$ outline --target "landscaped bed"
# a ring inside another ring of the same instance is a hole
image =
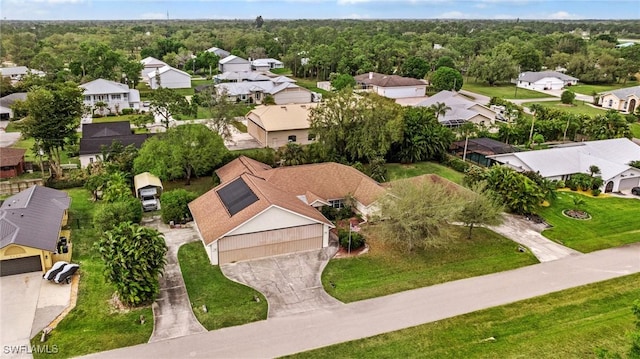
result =
[[[375,236],[377,232],[375,226],[363,227],[365,237],[370,248],[367,254],[356,257],[331,260],[322,274],[322,281],[326,291],[331,295],[344,302],[352,302],[464,278],[502,271],[537,263],[537,259],[532,254],[519,252],[517,244],[487,229],[477,228],[473,230],[473,238],[469,241],[466,236],[468,232],[467,227],[452,227],[455,239],[441,246],[423,250],[417,249],[409,253],[404,252],[381,240]]]
[[[640,242],[640,222],[638,218],[640,211],[640,201],[630,198],[619,198],[610,196],[604,197],[591,197],[582,195],[576,192],[558,191],[558,198],[552,202],[551,206],[541,209],[539,214],[544,217],[545,221],[554,227],[543,231],[544,236],[581,252],[589,252],[636,242]],[[565,216],[562,211],[578,209],[586,212],[592,217],[588,220],[578,220]],[[584,203],[577,206],[574,202],[574,198],[582,199]]]
[[[575,288],[503,306],[488,309],[373,337],[339,344],[291,356],[298,358],[329,358],[333,357],[360,358],[374,357],[379,358],[417,357],[444,358],[594,358],[596,349],[600,348],[624,355],[629,350],[631,341],[626,334],[634,327],[634,317],[631,310],[632,302],[640,297],[640,287],[636,286],[640,279],[640,273],[629,276]]]
[[[179,262],[190,300],[192,304],[194,314],[203,326],[209,330],[213,330],[260,320],[266,319],[268,307],[266,299],[258,292],[251,288],[227,279],[222,273],[219,266],[211,266],[201,241],[182,245],[178,253]],[[203,311],[203,305],[207,307],[207,311]],[[259,297],[259,301],[254,300]]]

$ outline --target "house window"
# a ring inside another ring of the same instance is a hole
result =
[[[613,101],[611,98],[608,102],[608,107],[613,107]]]
[[[94,162],[94,158],[92,157],[90,157],[89,160],[90,163],[93,163]]]
[[[87,96],[89,95],[85,96],[84,97],[84,101],[88,101],[87,102],[91,101],[91,96]]]
[[[101,102],[108,101],[108,96],[106,95],[96,95],[95,97],[96,101]]]
[[[312,133],[309,133],[308,136],[308,141],[314,141],[316,139],[316,135]]]
[[[255,98],[256,100],[260,100],[261,98],[261,94],[260,92],[256,92],[255,94]]]
[[[342,200],[340,199],[336,200],[330,200],[328,201],[330,206],[334,208],[339,209],[344,208],[344,204]]]
[[[289,136],[288,137],[288,142],[296,142],[297,137],[295,136],[297,135],[291,135]]]
[[[246,94],[242,94],[240,97],[240,98],[242,101],[246,101],[247,100],[247,96]]]
[[[121,100],[121,94],[112,94],[111,97],[112,100],[119,100],[117,101]]]

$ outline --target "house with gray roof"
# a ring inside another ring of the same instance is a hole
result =
[[[284,68],[283,62],[279,60],[271,58],[265,58],[263,59],[254,59],[251,63],[252,70],[257,71],[268,71],[273,69]]]
[[[611,91],[605,92],[599,94],[598,104],[604,108],[616,110],[625,113],[634,113],[638,107],[640,100],[640,86],[635,86]]]
[[[226,72],[218,74],[213,77],[215,83],[227,82],[262,81],[269,81],[271,78],[263,72],[253,71],[234,71],[232,72]]]
[[[264,81],[227,82],[215,85],[217,93],[221,95],[226,94],[231,101],[239,101],[260,104],[266,95],[272,95],[276,104],[281,105],[292,104],[309,103],[313,102],[313,93],[305,88],[295,84],[295,80],[282,76]]]
[[[25,101],[27,97],[27,92],[20,92],[18,93],[14,93],[0,98],[0,120],[9,120],[13,118],[14,114],[12,108],[11,108],[16,101]]]
[[[516,86],[527,89],[540,91],[547,90],[559,90],[568,86],[577,85],[579,79],[576,78],[557,71],[542,71],[538,72],[530,71],[520,73],[517,79],[515,80]]]
[[[168,64],[156,58],[150,56],[143,59],[139,62],[145,66],[141,72],[142,81],[148,82],[149,79],[148,74],[154,72],[158,69],[168,65]]]
[[[133,134],[129,121],[121,121],[119,122],[91,123],[82,125],[82,135],[79,146],[79,157],[82,168],[86,168],[90,164],[98,160],[98,156],[101,155],[103,147],[109,147],[115,142],[119,142],[124,146],[133,145],[139,149],[142,145],[152,134]]]
[[[553,148],[540,150],[499,154],[487,157],[503,165],[514,169],[520,172],[533,171],[550,180],[567,180],[573,175],[579,173],[589,174],[589,166],[597,166],[600,170],[604,183],[601,189],[604,192],[618,192],[629,191],[634,187],[640,186],[640,170],[629,165],[631,161],[640,160],[640,146],[626,138],[613,139],[565,144]]]
[[[84,105],[95,111],[101,109],[95,105],[101,103],[105,103],[107,112],[119,113],[122,109],[129,108],[137,110],[140,108],[140,95],[138,89],[130,89],[128,85],[104,79],[97,79],[78,86],[83,89],[84,101]]]
[[[234,55],[230,55],[220,60],[219,61],[219,67],[218,69],[220,73],[229,72],[247,71],[251,71],[251,62],[247,60]]]
[[[217,47],[212,47],[204,51],[213,53],[216,55],[221,59],[223,59],[230,55],[230,52],[227,51]]]
[[[438,121],[445,126],[450,127],[457,127],[467,122],[470,122],[479,125],[484,125],[488,126],[494,123],[496,118],[496,113],[488,107],[477,103],[470,100],[456,92],[444,90],[414,105],[421,107],[429,107],[439,103],[443,103],[450,108],[445,114],[438,117]]]
[[[4,276],[37,271],[45,271],[52,266],[60,239],[62,227],[66,225],[68,217],[67,213],[71,200],[66,192],[42,186],[33,186],[6,199],[0,207],[0,275]]]
[[[149,86],[153,89],[164,88],[191,88],[191,76],[186,72],[172,67],[166,64],[165,66],[158,68],[154,71],[147,73]]]
[[[31,69],[25,66],[14,66],[12,67],[4,67],[0,68],[0,73],[2,77],[9,77],[13,83],[17,82],[29,74],[30,74],[42,77],[47,75],[42,71]]]

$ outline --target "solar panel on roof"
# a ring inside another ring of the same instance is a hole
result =
[[[241,211],[258,200],[258,198],[251,190],[242,178],[238,178],[216,192],[217,193],[230,215],[232,216]]]

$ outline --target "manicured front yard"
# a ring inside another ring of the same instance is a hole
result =
[[[130,122],[136,117],[141,115],[137,114],[132,114],[130,115],[108,116],[101,117],[97,118],[92,118],[92,123],[100,123],[113,122],[130,121]]]
[[[630,128],[632,136],[632,137],[636,138],[640,138],[640,123],[632,123],[634,124],[630,124]]]
[[[425,174],[436,174],[461,185],[464,175],[464,174],[442,165],[434,162],[417,162],[419,163],[406,164],[392,163],[386,164],[388,175],[388,180],[392,181],[405,178],[413,177]]]
[[[407,253],[399,250],[377,238],[375,225],[363,228],[370,249],[369,253],[356,257],[331,260],[323,272],[322,279],[325,290],[331,295],[344,302],[350,302],[382,296],[403,291],[470,277],[507,270],[533,264],[538,262],[532,254],[518,252],[517,244],[493,232],[483,228],[474,229],[472,240],[466,239],[467,229],[462,227],[454,227],[455,239],[442,246]],[[335,283],[335,288],[331,287],[330,282]]]
[[[536,104],[558,110],[575,114],[585,114],[590,116],[601,115],[606,114],[606,110],[590,106],[588,104],[581,101],[575,101],[573,106],[565,105],[558,101],[550,101],[548,102],[529,102],[523,103],[523,107],[531,107],[531,105]]]
[[[80,265],[80,278],[77,305],[50,334],[45,344],[49,347],[56,345],[60,352],[53,354],[33,352],[35,358],[50,358],[54,357],[65,358],[74,357],[91,353],[144,343],[148,341],[153,329],[153,317],[151,307],[122,311],[117,311],[109,302],[114,292],[113,288],[105,282],[103,274],[104,266],[103,262],[93,245],[99,236],[91,226],[91,219],[96,205],[90,199],[90,193],[84,189],[72,189],[67,191],[72,198],[70,212],[70,221],[72,225],[71,238],[73,245],[73,262]],[[41,345],[39,333],[32,340],[32,345]],[[141,326],[139,319],[142,314],[147,322]],[[78,222],[82,228],[76,229]]]
[[[544,93],[521,88],[518,87],[516,95],[516,89],[514,84],[502,84],[491,86],[485,83],[477,82],[465,82],[462,89],[490,97],[497,97],[505,99],[526,99],[530,98],[532,99],[554,97]]]
[[[632,302],[640,296],[640,273],[629,276],[575,288],[503,306],[497,307],[365,339],[343,343],[291,356],[297,358],[470,358],[595,358],[595,349],[602,348],[625,355],[630,347],[630,341],[626,334],[634,327],[634,318],[631,309]],[[493,336],[495,341],[482,341]]]
[[[25,154],[25,161],[39,163],[40,159],[33,150],[35,142],[34,138],[29,138],[25,139],[22,139],[16,142],[12,147],[18,148],[22,148],[27,150]],[[80,164],[79,157],[70,157],[66,151],[60,151],[61,161],[62,164]],[[47,161],[46,156],[42,156],[42,161]]]
[[[597,85],[589,84],[580,84],[566,88],[576,93],[587,95],[592,95],[594,92],[597,93],[614,90],[622,88],[637,86],[639,84],[634,81],[627,81],[626,85],[622,83],[606,84],[595,84]]]
[[[266,319],[268,307],[267,302],[261,294],[253,289],[227,279],[222,273],[219,266],[211,266],[202,243],[194,242],[182,246],[179,250],[178,256],[181,269],[193,311],[200,323],[208,330],[213,330],[225,327],[233,326]],[[254,301],[254,296],[260,298],[259,302]],[[202,308],[203,304],[207,309],[206,313]]]
[[[587,252],[614,247],[629,243],[640,242],[640,200],[629,198],[618,198],[612,197],[602,198],[598,197],[594,198],[581,195],[574,192],[558,192],[558,198],[552,202],[552,206],[540,209],[540,215],[553,227],[542,232],[544,236],[581,252]],[[563,210],[576,208],[572,198],[581,198],[585,203],[578,208],[589,213],[592,218],[588,220],[578,220],[567,217],[562,214]]]

